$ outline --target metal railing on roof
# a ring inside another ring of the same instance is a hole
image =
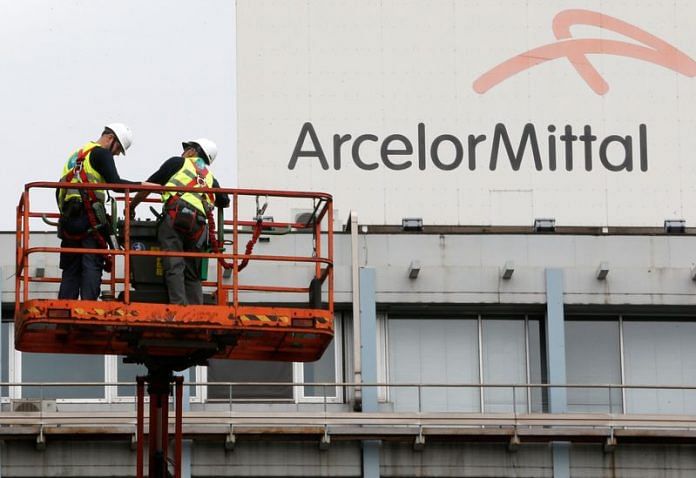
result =
[[[330,403],[331,397],[340,397],[349,401],[352,390],[358,387],[367,388],[378,388],[381,392],[380,402],[384,405],[397,404],[400,398],[397,392],[412,391],[416,399],[414,409],[405,411],[418,413],[455,411],[469,413],[481,413],[486,411],[472,406],[468,409],[458,406],[432,410],[427,403],[427,392],[432,390],[435,394],[450,390],[472,390],[476,392],[501,391],[506,397],[496,399],[497,403],[506,405],[511,413],[522,413],[531,412],[529,400],[529,391],[546,392],[554,390],[599,392],[593,396],[597,404],[611,407],[617,393],[622,392],[621,401],[625,401],[625,392],[651,392],[655,393],[668,392],[696,393],[696,385],[660,384],[531,384],[498,383],[494,384],[464,383],[425,383],[409,382],[391,383],[387,382],[371,383],[333,382],[267,382],[193,381],[184,383],[188,387],[203,387],[223,389],[227,392],[226,397],[221,398],[219,393],[214,401],[235,403],[240,401],[253,402],[254,400],[247,397],[240,399],[236,392],[248,387],[272,388],[276,387],[293,388],[311,387],[323,393],[314,395],[316,405]],[[0,389],[5,391],[2,395],[19,396],[23,393],[9,390],[38,389],[38,393],[33,391],[28,397],[38,399],[50,398],[67,402],[78,397],[60,397],[45,391],[57,388],[93,387],[97,388],[112,387],[134,387],[136,382],[93,382],[0,382]],[[630,413],[624,406],[607,410],[611,414],[621,414]],[[646,413],[660,413],[658,409]],[[696,415],[696,405],[694,405],[694,415]]]
[[[644,410],[639,413],[628,411],[557,413],[533,412],[527,407],[518,408],[515,400],[509,403],[509,409],[496,412],[475,410],[425,410],[419,401],[418,409],[410,411],[389,410],[399,403],[394,390],[414,389],[419,400],[424,397],[424,390],[431,389],[442,392],[446,389],[507,390],[515,398],[515,391],[563,389],[567,391],[582,389],[608,391],[696,394],[696,385],[538,384],[349,383],[344,382],[188,382],[185,386],[223,387],[229,391],[227,405],[222,407],[199,404],[195,410],[184,412],[183,433],[190,438],[218,436],[233,447],[237,436],[270,434],[317,439],[320,447],[327,447],[333,437],[344,439],[401,439],[414,440],[414,447],[423,447],[426,437],[434,441],[456,437],[467,440],[509,441],[510,446],[523,443],[558,440],[599,441],[609,448],[620,442],[652,440],[657,442],[693,440],[696,436],[696,409],[671,413],[667,410]],[[0,412],[0,434],[5,440],[35,435],[43,440],[50,435],[68,435],[133,436],[136,424],[136,409],[124,410],[102,405],[61,410],[63,402],[59,402],[55,408],[38,406],[35,412],[7,410]],[[257,409],[235,401],[233,392],[243,387],[313,387],[324,391],[320,401],[313,403],[283,403],[269,410],[267,403]],[[359,385],[364,390],[374,386],[388,391],[387,400],[382,402],[378,412],[355,412],[348,403],[334,404],[329,401],[329,390],[337,390],[343,396]],[[41,397],[52,395],[44,392],[54,387],[107,387],[134,386],[135,382],[54,382],[12,383],[0,383],[0,390],[10,390],[14,387],[39,388]]]

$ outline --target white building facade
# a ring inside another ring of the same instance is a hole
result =
[[[696,259],[691,232],[672,234],[649,231],[615,234],[517,231],[513,233],[447,231],[399,232],[383,227],[359,227],[359,235],[336,234],[336,337],[320,361],[306,364],[218,361],[188,371],[189,412],[185,412],[184,433],[191,440],[186,452],[190,476],[607,476],[683,476],[693,470],[693,448],[689,444],[694,417],[693,305],[696,298],[691,269]],[[129,446],[134,429],[134,376],[144,371],[111,356],[60,356],[17,352],[12,346],[11,281],[4,282],[3,361],[3,408],[6,412],[1,472],[10,476],[133,476],[135,455]],[[259,244],[257,253],[286,253],[298,249],[306,236],[275,236]],[[361,340],[359,363],[354,352],[352,270],[358,266]],[[44,267],[47,276],[57,273],[56,263],[49,260]],[[357,240],[358,261],[351,261],[351,240]],[[45,234],[35,240],[50,243],[55,239]],[[41,412],[16,413],[36,406]],[[245,274],[253,282],[253,263]],[[9,252],[13,237],[4,237]],[[356,385],[363,384],[356,399]]]
[[[170,119],[171,123],[142,119],[141,130],[158,140],[184,134],[183,119],[166,108],[179,97],[206,99],[185,104],[200,128],[217,134],[230,162],[217,161],[219,177],[238,178],[239,187],[328,192],[335,199],[335,338],[320,360],[312,363],[213,361],[186,371],[184,476],[487,477],[681,477],[696,474],[696,351],[696,242],[694,230],[696,119],[695,3],[687,0],[645,2],[559,1],[410,1],[240,0],[194,8],[180,4],[155,12],[159,27],[208,24],[205,35],[185,43],[205,53],[198,60],[222,65],[220,77],[196,63],[194,71],[206,72],[210,83],[184,82],[155,94],[128,87],[137,101],[120,105]],[[145,371],[116,357],[21,353],[13,347],[15,235],[0,233],[2,280],[0,471],[1,476],[135,476],[135,376]],[[255,253],[292,255],[309,241],[307,234],[268,235],[256,245]],[[271,273],[280,281],[303,274],[289,267],[270,270],[252,263],[244,274],[251,284]],[[32,263],[30,272],[58,278],[57,258],[46,254]],[[155,65],[149,30],[134,28],[143,46],[136,63]],[[308,209],[271,205],[265,214],[289,222]],[[30,242],[37,246],[56,246],[54,233],[34,232]],[[44,283],[31,290],[40,297],[55,297],[58,286]],[[147,24],[153,11],[142,17],[132,1],[133,15]],[[286,297],[264,297],[264,304],[284,303]],[[260,303],[256,295],[246,294],[241,301]],[[157,147],[144,145],[148,158]],[[57,130],[73,126],[55,121]]]

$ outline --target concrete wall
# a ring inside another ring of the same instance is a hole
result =
[[[402,303],[436,303],[543,304],[545,300],[544,269],[561,268],[564,274],[564,303],[571,304],[696,305],[696,283],[690,279],[690,270],[696,263],[696,237],[689,235],[608,235],[512,234],[368,234],[359,235],[360,265],[376,268],[377,304]],[[244,283],[259,284],[272,280],[277,284],[307,285],[313,273],[312,267],[292,263],[280,264],[253,262],[239,276]],[[350,235],[343,233],[335,235],[335,301],[351,303],[350,256]],[[264,254],[311,255],[310,235],[270,236],[270,242],[258,242],[253,253]],[[12,302],[14,259],[14,235],[3,233],[0,237],[0,263],[5,271],[3,302]],[[30,260],[31,267],[45,267],[47,275],[60,276],[56,257],[37,255]],[[277,296],[245,294],[243,300],[306,301],[306,296]],[[34,234],[30,246],[58,245],[55,236],[48,234]],[[408,266],[414,259],[421,262],[421,270],[417,279],[408,279]],[[595,275],[600,262],[608,262],[610,271],[605,281],[597,280]],[[507,261],[513,261],[515,270],[511,280],[501,279],[501,270]],[[58,287],[50,283],[32,286],[48,295],[55,293]],[[243,245],[248,238],[240,235]]]
[[[268,477],[360,477],[360,450],[357,442],[336,442],[327,451],[320,451],[314,443],[275,440],[239,443],[233,451],[226,451],[220,441],[197,441],[193,443],[191,477],[263,476]],[[461,443],[428,443],[422,452],[414,452],[409,443],[383,442],[380,448],[380,475],[386,477],[457,477],[544,478],[552,476],[551,448],[546,444],[525,445],[515,452],[508,451],[506,445]],[[134,477],[135,453],[130,450],[128,442],[96,441],[50,441],[45,451],[37,451],[31,440],[5,442],[0,453],[2,477],[52,477],[56,476],[93,477]],[[692,445],[627,445],[617,448],[614,453],[604,453],[601,445],[579,445],[570,447],[570,476],[577,478],[672,478],[692,476],[696,473],[696,448]]]

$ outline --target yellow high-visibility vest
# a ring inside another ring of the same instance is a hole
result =
[[[202,158],[192,157],[184,158],[184,164],[180,170],[171,177],[165,186],[168,187],[213,187],[213,175]],[[214,206],[214,195],[210,193],[205,193],[165,191],[162,195],[162,202],[167,203],[171,197],[176,195],[199,211],[204,215],[206,214],[206,207],[212,209]]]
[[[101,146],[95,142],[90,142],[71,154],[63,169],[60,181],[62,182],[79,183],[83,182],[80,172],[76,169],[78,156],[81,154],[85,155],[82,164],[82,170],[84,170],[86,177],[88,183],[104,183],[105,181],[101,174],[94,169],[91,164],[91,152],[96,148]],[[62,211],[64,202],[73,199],[83,200],[79,189],[60,189],[58,201],[60,211]],[[106,192],[103,190],[94,190],[95,196],[100,202],[104,203],[106,199]]]

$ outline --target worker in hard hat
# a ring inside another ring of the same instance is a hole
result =
[[[215,207],[228,207],[230,202],[228,195],[224,194],[167,191],[162,194],[163,213],[158,229],[158,238],[162,250],[199,252],[205,249],[208,243],[208,218]],[[220,188],[209,167],[216,158],[218,149],[215,143],[205,137],[182,143],[183,153],[164,162],[158,170],[148,178],[147,183],[153,183],[167,187]],[[165,279],[168,290],[169,302],[173,304],[203,304],[203,295],[201,281],[201,258],[163,257]],[[134,217],[135,207],[147,197],[148,191],[140,191],[131,202],[130,216]]]
[[[61,247],[99,249],[107,249],[108,226],[105,205],[107,195],[105,190],[59,188],[55,193],[61,215],[59,221],[59,236],[62,240]],[[132,143],[132,133],[129,127],[121,123],[110,123],[105,126],[98,140],[89,142],[71,154],[63,169],[60,181],[70,183],[97,183],[140,184],[120,178],[115,165],[114,157],[125,153]],[[97,300],[100,292],[102,270],[111,270],[111,258],[98,254],[60,253],[60,267],[62,271],[62,279],[58,298],[69,299]]]

